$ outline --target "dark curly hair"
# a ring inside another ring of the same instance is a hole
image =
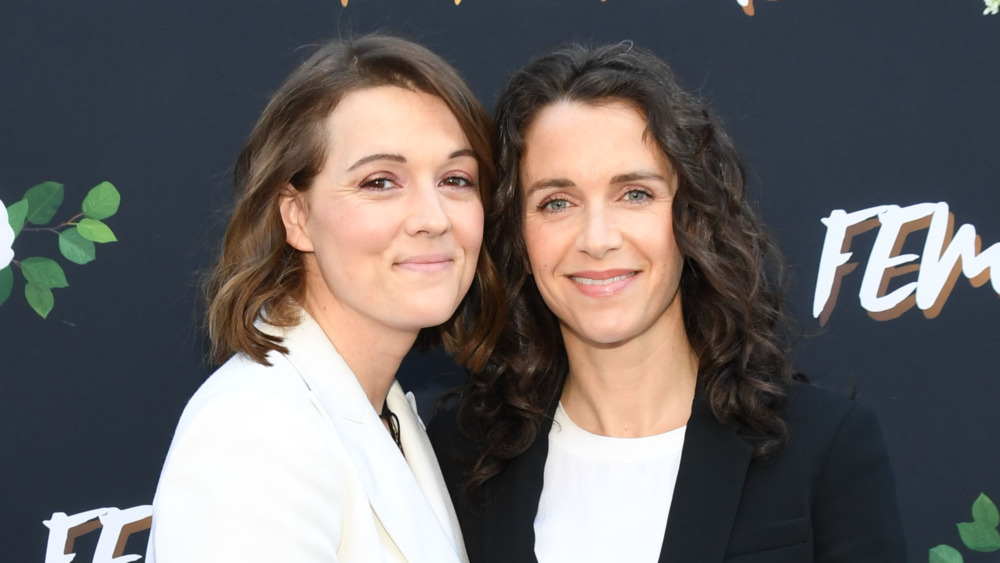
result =
[[[650,52],[626,42],[590,50],[578,45],[564,46],[531,62],[508,82],[494,113],[499,135],[499,184],[492,194],[484,242],[503,279],[506,303],[494,306],[504,308],[505,325],[487,364],[479,370],[470,365],[470,381],[461,392],[458,414],[459,429],[481,448],[472,462],[464,492],[469,498],[533,443],[559,396],[569,367],[557,319],[547,307],[528,273],[520,170],[525,132],[544,108],[565,101],[587,104],[621,101],[635,106],[647,120],[647,134],[668,158],[678,176],[678,188],[673,204],[674,235],[684,259],[680,285],[684,325],[690,342],[700,359],[699,385],[718,421],[731,425],[755,446],[757,456],[780,450],[787,438],[787,428],[779,416],[784,407],[786,390],[793,378],[784,337],[781,297],[781,260],[745,195],[745,173],[735,147],[705,104],[679,87],[669,66]],[[481,342],[491,329],[486,322],[467,336]],[[497,318],[495,311],[485,317]]]

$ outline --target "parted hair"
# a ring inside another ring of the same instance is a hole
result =
[[[426,48],[401,38],[372,34],[353,40],[336,40],[322,45],[288,77],[263,111],[238,158],[234,173],[235,204],[218,258],[203,287],[207,304],[206,324],[211,343],[211,360],[220,363],[239,352],[265,365],[268,351],[287,352],[279,338],[266,333],[256,324],[258,319],[278,328],[296,325],[306,277],[302,253],[286,243],[286,234],[279,210],[280,195],[290,187],[302,192],[308,190],[326,160],[328,147],[327,121],[342,98],[349,93],[381,86],[396,86],[433,95],[444,101],[455,117],[478,159],[480,195],[486,213],[496,179],[494,156],[495,131],[490,116],[454,68]],[[457,340],[470,318],[466,311],[470,303],[499,291],[496,269],[483,248],[480,254],[473,287],[451,319],[439,327],[422,331],[419,341],[424,345],[442,344],[469,365],[483,365],[486,353],[477,342]]]
[[[568,44],[536,59],[512,77],[499,99],[495,114],[499,137],[498,183],[486,224],[485,243],[500,272],[506,300],[505,326],[484,369],[471,371],[469,383],[459,392],[458,428],[479,447],[469,469],[465,492],[469,498],[537,439],[541,425],[558,399],[569,366],[557,319],[547,307],[528,272],[520,168],[525,148],[524,134],[541,111],[558,101],[597,105],[613,101],[629,103],[647,119],[646,134],[669,159],[679,179],[673,206],[674,235],[684,260],[680,284],[684,324],[689,340],[699,357],[699,386],[719,422],[731,425],[755,445],[757,456],[778,450],[787,439],[786,425],[779,416],[784,406],[786,390],[792,379],[788,348],[785,343],[781,299],[781,260],[746,196],[744,168],[732,142],[705,104],[678,85],[669,66],[650,52],[625,42],[593,49]],[[487,335],[473,333],[469,336],[481,342]],[[485,333],[489,327],[484,323],[476,326]]]

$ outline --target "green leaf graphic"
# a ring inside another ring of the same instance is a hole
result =
[[[96,256],[96,248],[94,242],[88,240],[82,236],[76,227],[72,227],[59,233],[59,249],[63,256],[70,261],[81,265],[86,264],[94,260]]]
[[[69,285],[62,269],[54,260],[42,257],[31,257],[24,259],[21,263],[22,273],[28,282],[42,288],[46,289],[67,287]]]
[[[9,265],[0,271],[0,305],[2,305],[8,298],[12,290],[13,282],[13,273],[12,266]]]
[[[38,286],[32,283],[25,284],[25,296],[29,305],[34,309],[36,313],[44,319],[51,311],[54,305],[54,297],[50,289]]]
[[[994,528],[1000,525],[1000,512],[992,501],[985,494],[981,493],[972,506],[972,514],[975,522],[979,522]]]
[[[86,218],[80,220],[77,227],[81,235],[88,240],[99,243],[115,242],[117,239],[111,229],[105,224],[98,220]]]
[[[105,181],[96,186],[89,191],[82,204],[82,211],[84,216],[91,219],[102,220],[114,215],[118,210],[120,203],[120,194],[110,182]]]
[[[942,544],[931,549],[929,553],[929,563],[964,563],[964,559],[960,552],[948,545]]]
[[[37,185],[29,189],[25,194],[24,198],[28,203],[27,221],[37,225],[44,225],[50,221],[63,201],[64,193],[63,184],[49,181]]]
[[[995,527],[989,526],[981,522],[964,522],[957,524],[959,533],[964,544],[971,550],[982,552],[991,552],[1000,549],[1000,534]]]
[[[8,221],[16,237],[20,234],[25,222],[28,210],[28,202],[23,199],[7,207]]]

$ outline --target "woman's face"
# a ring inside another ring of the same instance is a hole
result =
[[[521,164],[521,188],[525,205],[524,235],[531,271],[541,295],[560,322],[568,349],[579,343],[592,346],[613,345],[648,336],[668,338],[670,332],[683,331],[679,286],[683,259],[673,236],[672,203],[678,180],[666,156],[645,135],[646,120],[633,106],[616,101],[594,105],[571,102],[558,102],[542,109],[524,135],[525,149]]]
[[[455,311],[473,280],[482,239],[483,210],[478,191],[478,162],[456,118],[441,99],[428,94],[386,85],[347,93],[327,120],[327,160],[309,190],[300,193],[290,188],[281,201],[281,209],[289,244],[304,253],[306,272],[305,308],[315,317],[324,317],[352,330],[390,330],[416,333],[419,329],[444,323]]]

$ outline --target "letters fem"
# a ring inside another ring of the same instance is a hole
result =
[[[954,219],[946,202],[917,204],[908,206],[883,205],[849,213],[836,209],[827,217],[821,220],[827,230],[820,261],[812,313],[825,325],[835,305],[843,276],[854,270],[858,264],[849,262],[854,252],[849,251],[854,236],[879,227],[862,279],[859,294],[861,306],[876,320],[887,320],[896,318],[915,304],[929,319],[939,314],[961,272],[975,288],[981,286],[989,279],[994,291],[1000,295],[1000,242],[981,252],[981,241],[973,225],[965,224],[954,232]],[[927,232],[922,254],[899,254],[909,234],[926,228]],[[915,272],[917,278],[887,293],[890,282],[894,277]]]

